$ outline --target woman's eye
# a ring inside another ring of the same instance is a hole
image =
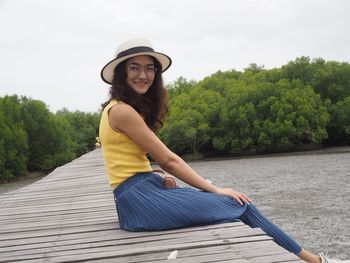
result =
[[[129,66],[129,70],[134,71],[138,71],[139,69],[139,67],[134,65],[130,65],[132,66]]]
[[[155,72],[155,67],[153,66],[148,66],[147,68],[146,66],[146,71],[149,72]]]

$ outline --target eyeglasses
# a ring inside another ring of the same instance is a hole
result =
[[[127,64],[127,69],[130,74],[134,76],[138,76],[141,72],[142,69],[148,77],[154,75],[157,70],[158,69],[154,66],[156,65],[147,65],[143,67],[141,65],[135,64],[129,64],[128,66]]]

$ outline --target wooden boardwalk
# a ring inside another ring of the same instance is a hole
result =
[[[0,262],[168,262],[167,257],[173,250],[178,250],[178,258],[169,262],[236,262],[301,262],[297,257],[277,245],[259,229],[253,229],[239,222],[156,232],[129,232],[120,230],[117,220],[112,192],[108,184],[100,150],[95,150],[59,168],[43,179],[33,184],[9,193],[0,196]]]

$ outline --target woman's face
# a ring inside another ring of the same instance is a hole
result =
[[[154,80],[156,72],[156,68],[153,59],[150,57],[145,55],[136,56],[131,58],[127,60],[126,67],[127,75],[127,79],[126,81],[131,88],[137,93],[141,95],[147,92],[151,86]]]

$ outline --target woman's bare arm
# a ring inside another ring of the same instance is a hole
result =
[[[209,182],[199,175],[181,158],[170,150],[148,127],[140,115],[130,106],[120,102],[111,108],[109,114],[109,119],[110,125],[113,129],[124,133],[144,150],[149,153],[152,157],[164,170],[180,179],[181,180],[195,187],[204,191],[217,193],[232,197],[242,204],[242,202],[250,202],[251,200],[243,194],[228,188],[219,188]]]

